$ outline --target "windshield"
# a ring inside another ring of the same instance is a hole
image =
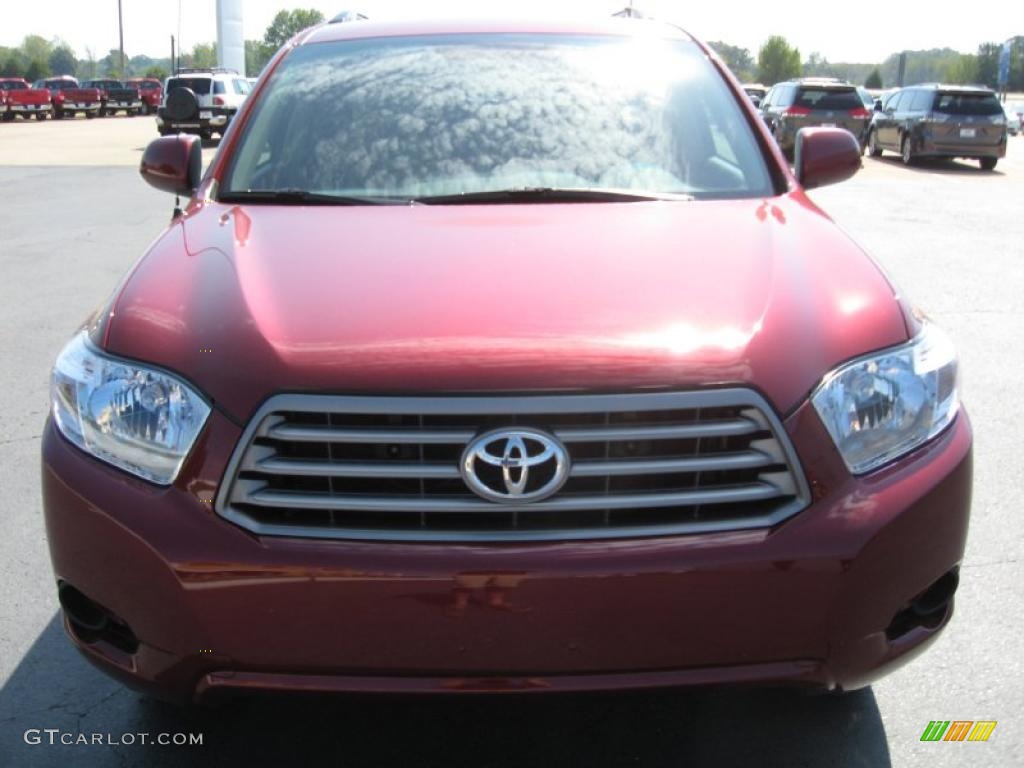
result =
[[[933,111],[944,114],[957,115],[991,116],[1002,114],[1002,107],[994,94],[984,93],[937,93]]]
[[[169,79],[167,88],[168,92],[181,87],[188,88],[198,95],[206,95],[210,93],[212,80],[208,77],[178,77]]]
[[[299,46],[275,70],[245,128],[222,191],[304,190],[324,194],[410,198],[478,193],[495,190],[543,188],[602,188],[711,197],[763,196],[773,193],[764,158],[731,92],[697,47],[689,42],[544,35],[452,35],[331,42]]]
[[[0,81],[0,90],[21,90],[29,88],[25,83],[18,81]]]

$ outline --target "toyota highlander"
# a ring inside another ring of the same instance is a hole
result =
[[[199,136],[179,134],[156,139],[144,152],[140,172],[151,185],[185,198],[164,231],[56,358],[42,455],[45,519],[64,628],[83,656],[127,684],[168,700],[197,703],[244,691],[399,692],[528,692],[772,682],[844,691],[861,687],[926,649],[950,620],[967,530],[971,488],[971,429],[960,405],[956,356],[949,341],[807,195],[806,190],[850,177],[862,164],[857,139],[841,127],[808,127],[795,134],[792,170],[738,82],[713,52],[678,28],[648,20],[610,19],[575,23],[513,21],[326,24],[301,33],[275,55],[203,173]]]

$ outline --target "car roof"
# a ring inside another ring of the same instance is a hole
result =
[[[985,86],[975,85],[965,85],[934,83],[923,83],[914,85],[906,86],[903,89],[916,88],[940,91],[954,92],[992,94],[996,93],[992,89]]]
[[[378,21],[362,20],[353,22],[326,24],[314,28],[297,42],[301,45],[342,40],[424,35],[506,33],[641,36],[693,40],[691,36],[679,27],[655,20],[610,17],[570,21],[559,21],[536,19],[433,19],[418,21]]]

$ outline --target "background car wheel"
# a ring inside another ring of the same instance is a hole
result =
[[[979,159],[979,163],[982,170],[991,171],[996,167],[997,163],[997,158],[991,157],[984,157]]]
[[[34,116],[37,121],[41,121],[45,120],[46,116],[46,114],[41,112],[37,112]]]
[[[883,156],[883,149],[878,144],[876,131],[872,130],[869,134],[868,143],[868,151],[870,156],[877,158]]]
[[[911,139],[908,135],[904,135],[901,142],[901,153],[903,164],[909,166],[915,163],[915,157],[913,151]]]

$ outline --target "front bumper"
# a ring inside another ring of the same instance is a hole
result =
[[[488,545],[405,544],[254,537],[214,514],[212,500],[240,430],[215,411],[175,486],[163,489],[140,482],[81,453],[48,425],[43,440],[44,509],[55,575],[107,609],[135,632],[139,646],[132,653],[68,627],[73,641],[92,662],[127,683],[164,698],[186,701],[233,689],[420,692],[582,690],[736,682],[796,682],[848,689],[865,685],[924,649],[950,618],[951,603],[928,625],[891,632],[894,619],[919,594],[957,566],[963,554],[971,500],[971,434],[965,413],[937,439],[900,462],[862,479],[850,477],[809,405],[786,421],[814,494],[812,506],[774,529],[647,539]]]
[[[85,113],[98,112],[101,106],[100,102],[92,103],[70,102],[66,102],[56,108],[62,112],[67,113],[76,113],[81,112]]]
[[[7,107],[10,112],[18,114],[26,114],[49,113],[51,110],[51,105],[49,104],[29,105],[17,104],[11,104]]]

